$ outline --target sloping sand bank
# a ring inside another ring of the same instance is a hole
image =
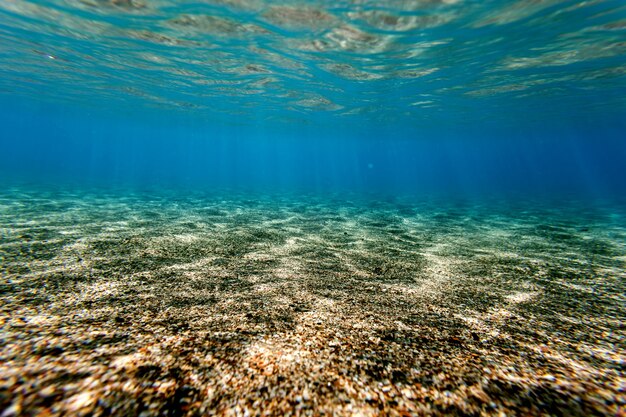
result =
[[[34,193],[15,189],[3,192],[0,201],[0,410],[0,415],[114,415],[118,416],[269,415],[620,415],[626,405],[624,370],[626,230],[623,211],[601,208],[526,206],[354,201],[301,196],[264,198],[199,196],[182,199],[133,195]]]

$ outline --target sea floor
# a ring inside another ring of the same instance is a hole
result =
[[[113,415],[117,416],[278,415],[625,415],[626,301],[626,208],[616,205],[519,201],[462,201],[385,199],[303,195],[262,196],[243,193],[188,194],[56,191],[15,187],[0,190],[0,415]]]

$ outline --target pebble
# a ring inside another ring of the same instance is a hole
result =
[[[623,281],[607,278],[616,271],[612,262],[598,256],[598,267],[607,272],[602,277],[590,276],[572,260],[578,255],[587,260],[578,241],[551,246],[549,238],[534,239],[532,224],[521,218],[484,218],[479,233],[460,226],[439,236],[435,222],[406,227],[415,233],[432,232],[446,249],[427,241],[418,245],[391,239],[375,227],[367,228],[367,246],[345,248],[330,225],[322,234],[311,230],[286,247],[290,231],[279,224],[266,227],[264,216],[279,209],[262,205],[248,221],[224,216],[222,225],[209,233],[188,231],[178,222],[187,215],[182,208],[162,224],[154,221],[118,233],[134,236],[123,247],[110,234],[96,232],[80,237],[82,263],[75,259],[76,249],[32,262],[23,258],[33,275],[3,277],[5,285],[35,286],[46,305],[16,301],[15,293],[0,291],[0,322],[3,342],[0,348],[0,388],[14,403],[3,405],[2,417],[32,415],[51,416],[110,413],[115,416],[204,415],[285,415],[303,410],[313,415],[426,415],[444,407],[450,414],[541,415],[543,403],[570,398],[560,411],[565,415],[585,410],[594,415],[615,415],[621,380],[606,360],[588,359],[589,352],[621,359],[624,350],[615,343],[623,338],[623,329],[615,326],[622,314],[613,296],[624,293]],[[558,293],[544,290],[551,269],[566,273],[568,278],[550,277],[549,286],[578,285],[576,276],[585,276],[585,286],[601,286],[604,292],[591,297],[573,287]],[[496,243],[485,229],[524,233],[531,249],[509,246],[508,238]],[[579,328],[559,319],[572,316],[578,324],[595,308],[611,309],[611,316],[595,316]],[[515,306],[497,301],[510,295],[512,291],[540,293]],[[385,258],[385,277],[373,277],[369,261]],[[34,217],[7,211],[6,228]],[[584,315],[560,297],[589,303]],[[276,240],[244,241],[261,229]],[[533,389],[559,380],[559,392]],[[90,207],[86,229],[91,230],[98,207]],[[576,372],[562,362],[563,353],[577,362]],[[82,274],[91,278],[77,284],[74,279]],[[285,219],[302,219],[285,210]],[[139,222],[142,214],[126,207]],[[387,257],[385,251],[394,249],[400,255]],[[579,345],[582,354],[568,349]],[[185,240],[174,237],[186,231]],[[467,251],[468,241],[477,247]],[[48,289],[39,284],[47,278]],[[116,211],[108,207],[106,217]]]

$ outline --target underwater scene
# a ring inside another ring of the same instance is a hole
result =
[[[0,0],[0,417],[33,416],[626,416],[626,2],[613,0]]]

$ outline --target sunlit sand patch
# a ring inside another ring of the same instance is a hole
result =
[[[309,359],[311,355],[309,351],[302,349],[295,349],[290,346],[286,346],[280,341],[271,339],[256,343],[247,348],[243,359],[249,368],[267,376],[277,373],[282,373],[289,372],[292,367]]]
[[[512,294],[505,296],[505,298],[507,302],[515,304],[529,302],[535,296],[533,293],[523,292],[517,292]]]
[[[425,269],[428,279],[423,281],[419,287],[421,292],[434,295],[440,295],[445,292],[445,288],[448,280],[453,279],[453,273],[450,267],[453,261],[437,254],[442,247],[443,246],[431,248],[428,252],[423,254],[427,262],[427,265]]]

